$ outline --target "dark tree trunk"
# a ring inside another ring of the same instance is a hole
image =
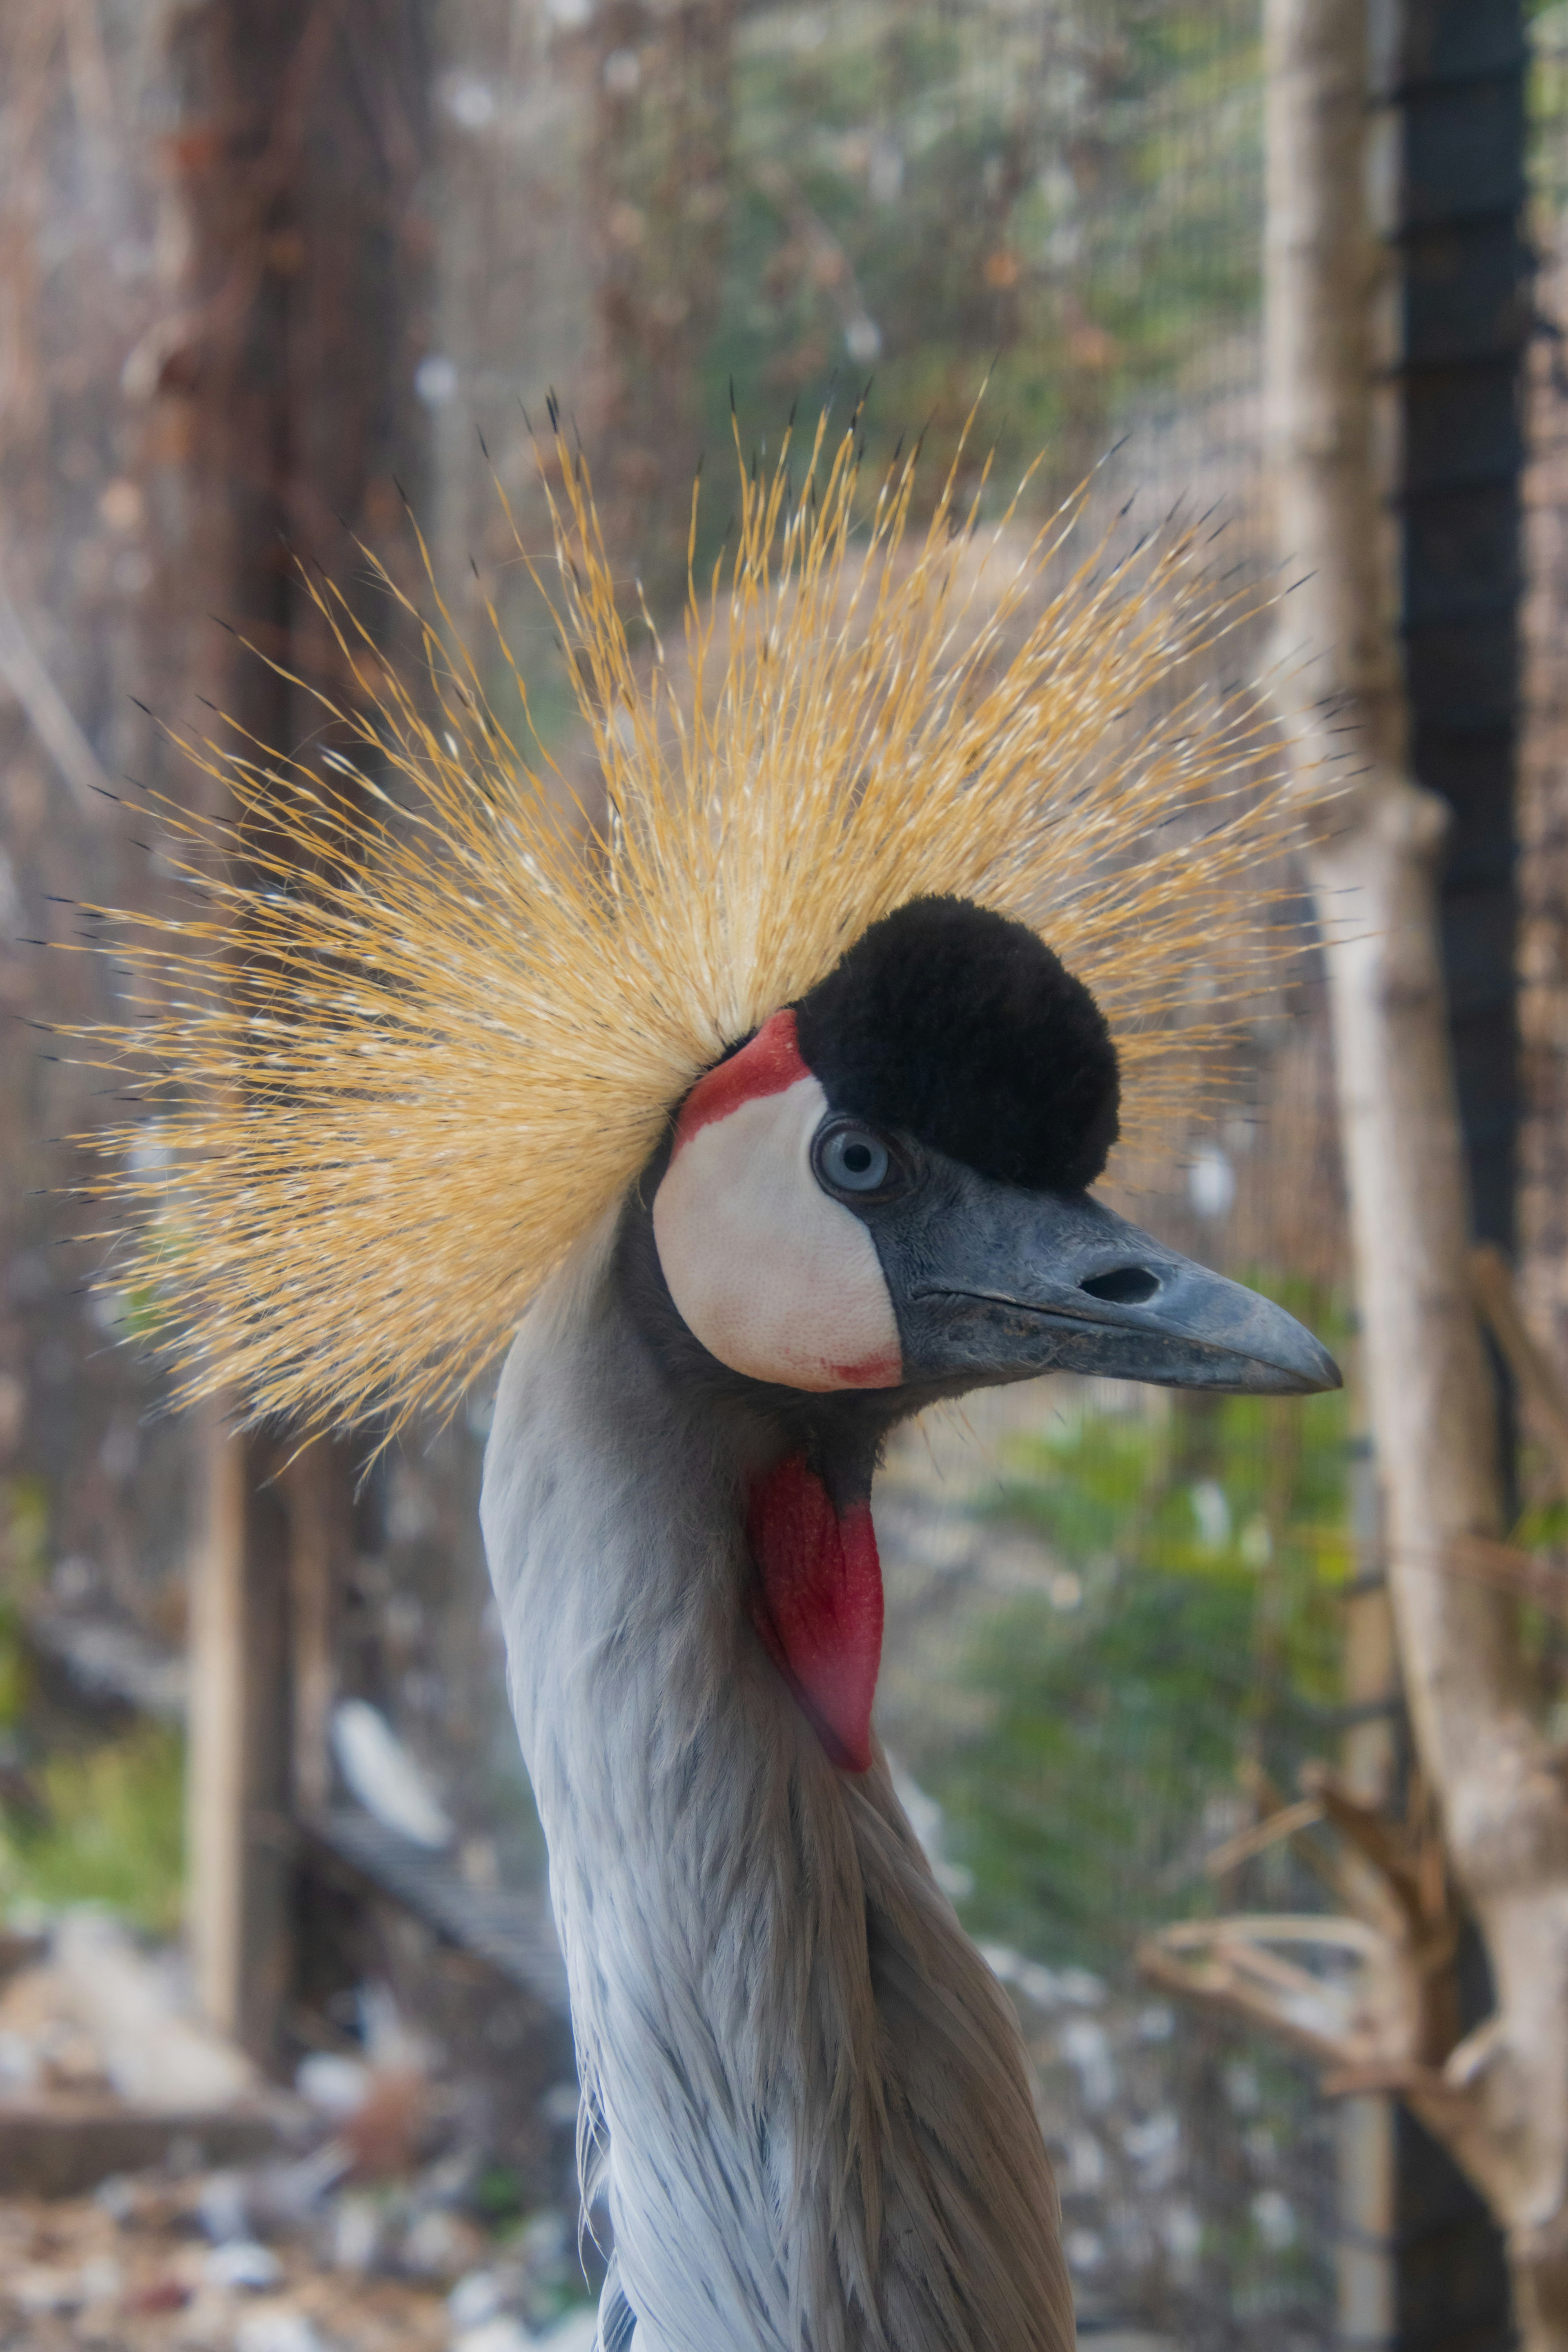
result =
[[[290,751],[321,733],[310,687],[345,691],[340,656],[304,587],[300,565],[317,565],[345,584],[363,570],[356,537],[395,563],[402,488],[418,499],[424,445],[412,393],[431,236],[419,206],[427,145],[427,9],[423,0],[221,0],[183,22],[175,61],[184,110],[174,152],[191,244],[187,304],[160,358],[156,390],[179,524],[172,570],[180,608],[152,616],[171,655],[161,674],[163,706],[175,723],[210,732],[200,695],[258,741]],[[266,2060],[290,1971],[287,1928],[291,1813],[324,1796],[332,1579],[348,1548],[353,1452],[323,1445],[273,1486],[298,1441],[285,1433],[231,1439],[215,1415],[208,1451],[209,1513],[193,1563],[192,1929],[198,1978],[208,2011]],[[391,620],[374,597],[363,610],[374,630]],[[189,770],[176,770],[175,790],[192,791]]]

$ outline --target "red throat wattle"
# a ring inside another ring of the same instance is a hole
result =
[[[762,1581],[753,1613],[759,1634],[837,1766],[858,1773],[871,1765],[870,1717],[880,1656],[883,1625],[883,1594],[879,1556],[868,1503],[858,1503],[840,1515],[802,1454],[793,1455],[754,1481],[748,1499],[747,1535]]]

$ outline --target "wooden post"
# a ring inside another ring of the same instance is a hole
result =
[[[245,1446],[228,1431],[221,1406],[205,1414],[200,1443],[205,1490],[198,1536],[190,1563],[187,1645],[189,1685],[186,1783],[187,1933],[197,1998],[206,2021],[223,2033],[239,2035],[242,2007],[242,1925],[246,1838]]]
[[[203,2014],[265,2065],[274,2055],[277,2015],[288,1976],[288,1874],[291,1853],[287,1734],[289,1709],[286,1574],[289,1535],[276,1488],[258,1480],[258,1441],[233,1433],[222,1410],[212,1410],[202,1427],[206,1505],[190,1571],[187,1924],[194,1974]]]
[[[322,1814],[331,1794],[331,1718],[335,1692],[334,1643],[337,1594],[341,1587],[338,1534],[347,1465],[337,1459],[330,1442],[319,1437],[304,1448],[289,1465],[282,1478],[289,1524],[290,1780],[294,1810],[306,1821]]]

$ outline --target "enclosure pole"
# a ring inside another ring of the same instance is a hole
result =
[[[1439,898],[1442,950],[1458,1105],[1476,1236],[1510,1250],[1514,1237],[1519,1089],[1515,787],[1519,733],[1523,359],[1529,327],[1529,260],[1523,239],[1526,39],[1522,0],[1400,0],[1397,48],[1384,68],[1397,135],[1397,215],[1392,226],[1395,265],[1401,611],[1410,774],[1446,803],[1451,821]]]

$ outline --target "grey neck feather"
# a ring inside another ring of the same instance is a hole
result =
[[[507,1640],[510,1696],[551,1855],[552,1900],[565,1952],[584,2094],[584,2189],[607,2200],[621,2289],[637,2324],[635,2352],[1068,2352],[1074,2335],[1056,2199],[1014,2014],[934,1883],[880,1759],[858,1780],[836,1771],[767,1658],[749,1618],[742,1501],[748,1475],[778,1453],[777,1433],[681,1394],[621,1294],[611,1224],[601,1228],[538,1298],[506,1363],[487,1455],[482,1524]]]

